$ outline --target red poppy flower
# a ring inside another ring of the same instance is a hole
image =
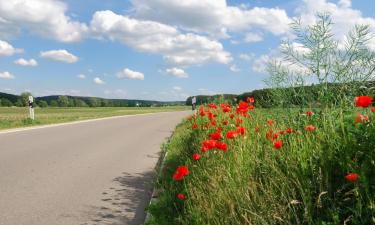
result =
[[[365,115],[365,116],[361,114],[358,113],[356,119],[355,120],[355,124],[356,124],[362,121],[368,121],[369,119],[368,115]]]
[[[211,120],[213,119],[213,114],[210,110],[208,113],[208,117],[210,121]]]
[[[371,108],[371,111],[374,112],[375,112],[375,107]]]
[[[189,172],[188,167],[184,166],[180,166],[180,168],[179,166],[173,176],[173,178],[175,181],[179,181],[183,179],[185,176],[189,174]]]
[[[202,146],[201,151],[203,153],[207,152],[207,151],[210,149],[204,146]]]
[[[357,107],[361,107],[365,108],[369,107],[372,103],[373,98],[368,96],[360,96],[355,98],[356,106]]]
[[[313,112],[309,111],[307,111],[306,114],[308,116],[312,116],[313,114]]]
[[[219,132],[217,132],[210,135],[210,136],[212,140],[219,140],[221,137],[221,133]]]
[[[356,173],[350,173],[345,176],[345,177],[347,181],[351,182],[355,182],[359,179],[359,175]]]
[[[234,118],[234,114],[231,114],[229,115],[232,120]]]
[[[228,124],[228,120],[226,120],[222,121],[223,126],[224,125],[227,125]]]
[[[293,133],[295,131],[291,128],[287,128],[286,132],[289,134]]]
[[[212,126],[216,126],[217,125],[216,120],[211,120],[210,122]]]
[[[276,140],[278,138],[278,134],[277,133],[273,133],[272,138],[274,140]]]
[[[237,136],[237,132],[232,130],[231,130],[226,133],[226,137],[229,139],[232,139],[236,137]]]
[[[312,125],[307,125],[305,128],[305,130],[310,132],[315,130],[315,127]]]
[[[215,145],[217,149],[224,151],[227,151],[228,146],[227,145],[227,144],[220,142],[216,142],[216,145]]]
[[[246,129],[244,127],[240,127],[238,128],[237,129],[237,133],[243,136],[246,134]]]
[[[193,153],[192,159],[196,161],[200,159],[201,155],[200,157],[200,154],[196,153],[194,155]]]
[[[206,149],[211,149],[215,147],[215,145],[216,141],[214,140],[204,140],[206,141],[202,141],[204,142],[202,143],[204,147],[208,148]]]
[[[273,124],[273,120],[272,119],[268,119],[267,121],[268,125],[272,126]]]
[[[177,195],[178,199],[182,200],[186,200],[186,196],[184,194],[180,193]]]
[[[284,135],[284,131],[282,130],[280,131],[279,132],[280,135]]]
[[[254,98],[250,97],[248,97],[247,100],[248,103],[254,103]]]
[[[249,107],[248,103],[241,101],[240,103],[239,101],[239,105],[236,109],[237,114],[240,114],[244,115],[248,112],[249,108]]]
[[[260,131],[260,127],[258,126],[256,126],[255,131],[258,132]]]
[[[282,140],[276,140],[274,143],[274,148],[279,149],[282,147]]]
[[[208,107],[213,109],[217,109],[217,107],[214,103],[210,103],[208,106]]]
[[[198,124],[192,124],[192,129],[194,129],[198,128]]]
[[[203,111],[204,110],[200,111],[200,116],[203,117],[205,116],[205,112]]]

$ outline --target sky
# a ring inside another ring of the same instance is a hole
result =
[[[283,41],[287,40],[294,44],[295,39],[289,25],[295,19],[299,18],[305,26],[311,24],[316,20],[316,12],[330,12],[334,23],[333,31],[338,41],[343,40],[345,34],[356,24],[367,24],[375,32],[375,0],[247,0],[89,0],[0,0],[0,92],[19,94],[28,90],[35,96],[55,95],[92,96],[108,98],[142,99],[167,101],[184,100],[189,96],[227,93],[238,94],[265,87],[263,80],[267,77],[264,66]],[[375,49],[375,40],[371,40],[368,48]]]

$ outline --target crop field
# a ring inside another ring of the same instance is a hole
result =
[[[0,107],[0,129],[7,129],[11,128],[28,126],[49,124],[67,122],[90,119],[114,116],[128,115],[150,113],[161,112],[178,111],[189,110],[189,107],[179,106],[174,107],[170,106],[171,107],[141,107],[137,108],[133,107],[112,107],[90,108],[87,107],[83,108],[35,108],[35,120],[33,121],[28,118],[29,113],[28,108],[12,107]]]
[[[172,138],[166,147],[168,153],[157,183],[159,199],[148,208],[153,217],[147,224],[192,224],[196,225],[207,224],[217,225],[230,224],[325,224],[375,224],[375,108],[371,108],[372,97],[362,96],[348,109],[337,108],[283,109],[258,109],[253,106],[253,98],[234,106],[226,104],[212,104],[201,106],[195,115],[191,116],[178,126]]]

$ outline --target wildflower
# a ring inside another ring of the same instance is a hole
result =
[[[237,136],[237,132],[232,130],[231,130],[226,133],[226,137],[229,139],[232,139],[236,137]]]
[[[258,126],[256,126],[255,131],[258,132],[260,131],[260,127]]]
[[[213,114],[210,110],[208,113],[208,117],[210,121],[211,120],[213,119]]]
[[[229,115],[232,120],[234,118],[234,114],[231,114]]]
[[[310,132],[315,130],[315,127],[312,125],[308,125],[305,127],[305,131],[309,131]]]
[[[237,128],[237,133],[243,136],[245,136],[246,133],[246,129],[244,127],[241,127]]]
[[[199,160],[201,156],[199,155],[201,154],[196,153],[194,155],[193,153],[192,159],[195,161]]]
[[[279,132],[280,135],[284,135],[284,131],[282,130],[280,131]]]
[[[211,149],[215,147],[215,145],[216,141],[214,140],[204,140],[206,141],[202,141],[204,142],[202,143],[204,147],[208,148],[206,149]]]
[[[200,112],[200,116],[203,117],[205,116],[205,114],[204,110],[201,110]]]
[[[274,140],[276,140],[278,138],[278,134],[277,133],[273,133],[272,138]]]
[[[248,103],[242,101],[238,103],[240,104],[239,105],[236,109],[237,114],[245,115],[248,111],[249,110],[249,106]]]
[[[180,166],[180,168],[179,166],[173,176],[173,178],[175,181],[179,181],[183,179],[185,176],[189,174],[189,172],[188,167],[184,166]]]
[[[274,148],[279,149],[282,147],[282,140],[276,140],[274,143]]]
[[[356,182],[358,180],[359,176],[357,173],[350,173],[346,175],[345,178],[347,181],[352,182]]]
[[[369,119],[368,115],[365,115],[365,116],[361,114],[358,113],[354,123],[357,124],[362,121],[368,121]]]
[[[213,109],[217,109],[217,107],[214,103],[210,103],[208,106],[208,107]]]
[[[210,135],[210,136],[212,140],[217,140],[221,139],[221,133],[219,132],[217,132]]]
[[[268,119],[267,122],[269,126],[272,126],[273,124],[273,120],[272,119]]]
[[[227,144],[220,142],[216,142],[215,147],[220,150],[225,151],[227,151],[228,146],[227,145]]]
[[[308,116],[312,116],[314,113],[310,111],[307,111],[306,114]]]
[[[198,128],[198,124],[192,124],[192,129],[194,129]]]
[[[375,107],[371,108],[371,111],[374,112],[375,112]]]
[[[295,131],[291,128],[287,128],[286,132],[289,134],[293,133]]]
[[[228,120],[226,120],[222,121],[223,126],[224,125],[227,125],[228,124]]]
[[[248,97],[247,100],[248,103],[254,103],[254,98],[250,97]]]
[[[369,107],[372,103],[373,98],[368,96],[360,96],[355,98],[356,107],[361,107],[365,108]]]
[[[186,200],[186,196],[184,194],[180,193],[177,195],[178,199],[182,200]]]

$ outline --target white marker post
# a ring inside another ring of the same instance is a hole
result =
[[[33,121],[34,119],[34,111],[33,100],[33,96],[29,96],[29,102],[28,100],[29,107],[29,111],[30,117]]]

